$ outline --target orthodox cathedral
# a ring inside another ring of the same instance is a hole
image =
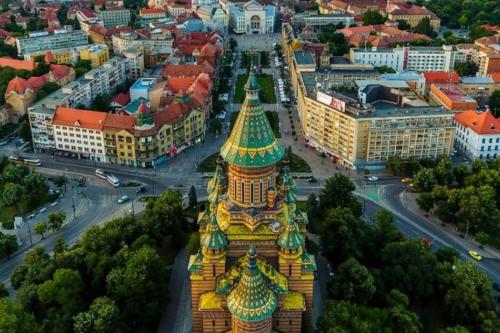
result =
[[[298,333],[311,330],[314,274],[316,270],[315,258],[307,253],[304,243],[308,216],[296,206],[295,182],[290,174],[288,161],[283,160],[284,150],[275,137],[259,100],[259,87],[256,77],[252,71],[245,86],[246,98],[228,140],[221,148],[216,171],[208,186],[209,207],[199,215],[200,248],[197,254],[191,256],[188,265],[191,287],[193,332],[231,332],[235,333],[276,332]]]

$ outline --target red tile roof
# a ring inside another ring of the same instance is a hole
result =
[[[47,81],[47,75],[43,75],[45,76],[35,77],[30,77],[27,81],[29,85],[30,85],[35,92],[42,88],[45,84]]]
[[[495,83],[500,83],[500,72],[494,72],[489,74],[492,79]]]
[[[167,88],[170,90],[174,93],[178,92],[181,89],[186,90],[193,84],[195,80],[195,76],[176,76],[169,78],[167,84]]]
[[[500,120],[495,118],[490,112],[477,112],[473,110],[462,112],[454,116],[455,121],[471,129],[478,134],[500,134]]]
[[[114,102],[122,106],[126,106],[130,101],[130,97],[128,93],[123,93],[123,92],[118,94],[110,101],[113,102]]]
[[[136,118],[133,116],[117,114],[107,114],[105,121],[104,120],[103,130],[107,130],[112,131],[112,130],[117,131],[125,129],[126,130],[133,130],[136,124]]]
[[[31,71],[35,69],[37,65],[34,61],[28,61],[13,59],[9,57],[0,57],[0,67],[11,67],[15,69],[22,69]]]
[[[210,64],[206,63],[202,65],[166,65],[163,73],[164,77],[181,76],[196,76],[202,73],[206,73],[212,76],[214,72],[214,68]]]
[[[57,107],[53,120],[53,125],[58,125],[76,127],[80,127],[89,129],[102,130],[106,119],[107,113],[87,110],[83,110],[63,107]]]
[[[446,83],[450,82],[456,84],[460,83],[460,78],[456,72],[435,71],[437,72],[422,72],[422,75],[425,79],[426,83]]]
[[[50,51],[48,51],[45,55],[44,60],[47,64],[48,63],[56,62],[56,60],[54,54]]]
[[[166,11],[162,8],[154,7],[152,8],[144,8],[140,9],[140,15],[155,14],[162,13],[166,13]]]
[[[9,81],[6,91],[6,95],[7,94],[13,91],[20,95],[25,93],[26,89],[32,89],[31,87],[26,80],[20,77],[16,77]]]
[[[52,64],[50,66],[50,71],[54,78],[55,77],[57,79],[61,79],[65,77],[70,74],[71,68],[69,67],[64,65]]]
[[[158,127],[164,124],[175,124],[181,120],[189,113],[190,109],[187,105],[180,104],[175,101],[167,106],[164,110],[153,113],[153,118],[155,123]]]

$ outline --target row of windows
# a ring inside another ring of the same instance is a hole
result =
[[[86,133],[94,133],[94,131],[89,129],[90,130],[88,130],[84,128],[78,128],[62,126],[56,126],[56,129],[63,128],[61,129],[66,130],[80,132],[80,131]],[[95,132],[98,133],[98,131]]]
[[[64,149],[68,150],[70,149],[73,151],[81,151],[83,150],[77,149],[80,147],[72,146],[68,145],[58,144],[58,148],[60,149]],[[102,150],[101,149],[97,149],[85,147],[84,146],[83,151],[95,153],[102,154]]]
[[[71,139],[64,138],[63,141],[66,142],[81,144],[86,145],[96,146],[96,145],[100,147],[103,145],[99,142],[96,143],[92,141],[91,142],[79,140]]]

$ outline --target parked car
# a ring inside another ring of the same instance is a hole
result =
[[[404,183],[409,183],[413,182],[413,179],[408,177],[401,179],[401,182]]]
[[[146,192],[146,188],[145,186],[141,186],[136,190],[136,194],[138,194]]]
[[[317,181],[318,180],[314,177],[310,177],[308,180],[308,183],[316,183]]]
[[[378,181],[379,179],[379,178],[375,176],[371,176],[367,179],[370,181]]]
[[[40,213],[44,213],[47,209],[48,208],[44,207],[40,209],[39,212]]]
[[[125,196],[120,197],[117,202],[118,204],[122,204],[128,201],[129,199],[129,197],[125,195]]]

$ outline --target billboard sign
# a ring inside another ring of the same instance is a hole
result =
[[[317,100],[322,103],[330,106],[337,110],[342,111],[340,112],[345,112],[345,109],[346,103],[343,101],[334,97],[332,97],[324,93],[318,91],[317,94]]]

